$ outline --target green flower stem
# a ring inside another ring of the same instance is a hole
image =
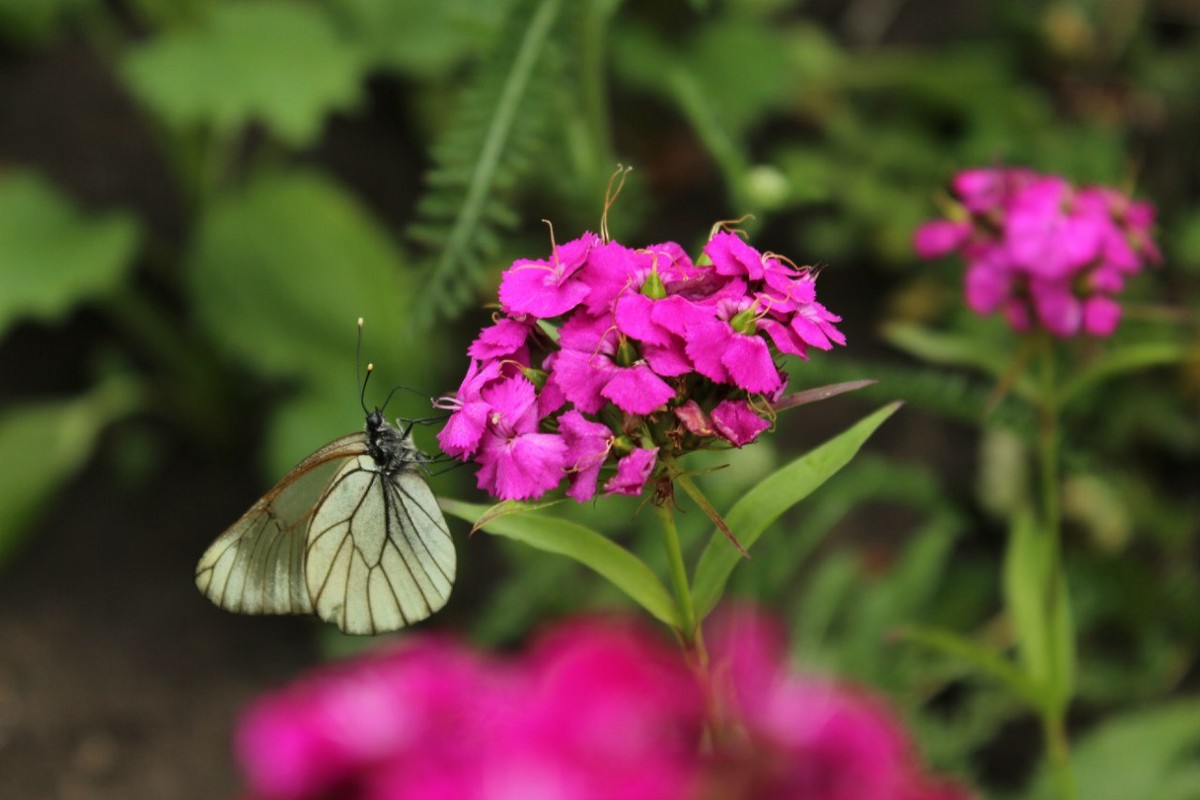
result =
[[[1038,413],[1038,453],[1043,535],[1051,537],[1046,552],[1050,562],[1047,566],[1047,584],[1044,588],[1044,613],[1049,618],[1066,598],[1055,597],[1056,593],[1064,591],[1062,547],[1059,461],[1060,429],[1060,407],[1056,370],[1054,341],[1044,334],[1040,343],[1040,393]],[[1057,795],[1060,800],[1076,800],[1078,796],[1076,781],[1070,759],[1070,746],[1066,728],[1066,711],[1070,703],[1069,690],[1062,689],[1062,696],[1053,696],[1040,710],[1046,751]],[[1055,661],[1055,676],[1061,676],[1067,665]],[[1056,679],[1057,688],[1066,684]]]
[[[1075,775],[1070,759],[1070,746],[1065,724],[1065,707],[1060,707],[1042,711],[1042,727],[1056,795],[1061,800],[1078,800],[1078,791]]]
[[[679,538],[672,511],[667,502],[655,507],[662,521],[664,541],[668,558],[671,580],[675,598],[683,641],[689,651],[693,650],[697,642],[696,618],[690,585]]]

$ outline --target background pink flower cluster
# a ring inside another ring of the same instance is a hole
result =
[[[845,340],[834,324],[841,320],[816,301],[815,274],[754,249],[733,232],[718,232],[707,242],[697,263],[675,242],[634,249],[589,233],[554,248],[548,260],[516,260],[504,274],[498,293],[503,314],[470,345],[470,368],[455,397],[440,399],[439,407],[454,411],[438,438],[444,453],[479,464],[478,486],[504,499],[534,499],[569,479],[568,496],[582,502],[595,496],[602,469],[615,463],[616,470],[602,486],[607,493],[639,494],[654,470],[663,447],[676,455],[717,440],[742,447],[770,426],[770,404],[783,393],[788,379],[775,362],[778,354],[805,356],[809,347],[829,349]]]
[[[967,262],[965,289],[968,306],[979,315],[1001,311],[1013,327],[1024,332],[1038,325],[1060,338],[1080,334],[1111,336],[1121,318],[1121,307],[1115,298],[1129,277],[1139,272],[1147,262],[1158,263],[1161,256],[1152,238],[1154,211],[1149,203],[1134,202],[1114,189],[1098,186],[1075,189],[1064,179],[1020,167],[965,170],[954,177],[952,187],[966,219],[932,221],[921,226],[915,234],[915,248],[922,257],[935,258],[957,250]]]
[[[236,744],[251,796],[260,800],[314,800],[336,796],[348,800],[456,800],[460,798],[538,798],[542,800],[885,800],[963,800],[964,791],[925,775],[900,725],[878,700],[839,685],[787,672],[769,625],[753,617],[713,631],[716,721],[705,739],[706,694],[699,679],[685,664],[680,653],[644,631],[610,621],[592,620],[561,625],[521,656],[504,659],[484,656],[447,640],[413,637],[403,647],[330,668],[258,702],[243,718]]]

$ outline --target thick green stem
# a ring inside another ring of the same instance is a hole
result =
[[[672,511],[666,502],[656,507],[662,522],[664,541],[667,554],[672,585],[680,622],[680,632],[686,647],[690,651],[694,648],[697,642],[696,618],[689,581],[679,538]]]
[[[1051,538],[1045,550],[1049,561],[1045,574],[1047,578],[1043,591],[1043,610],[1053,630],[1059,607],[1068,600],[1058,595],[1064,591],[1061,524],[1059,453],[1060,434],[1059,429],[1060,406],[1056,371],[1054,342],[1047,336],[1041,340],[1040,399],[1038,414],[1038,440],[1039,478],[1042,512],[1041,534]],[[1077,800],[1077,788],[1070,757],[1070,747],[1066,727],[1066,712],[1071,699],[1067,681],[1061,679],[1068,667],[1055,655],[1054,670],[1055,693],[1061,692],[1040,709],[1046,752],[1059,800]],[[1049,651],[1057,653],[1052,645]]]
[[[1042,724],[1048,758],[1056,795],[1061,800],[1076,800],[1078,796],[1076,781],[1070,758],[1070,748],[1065,723],[1065,715],[1061,709],[1050,712],[1043,711]]]

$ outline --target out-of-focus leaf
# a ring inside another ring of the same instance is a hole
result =
[[[1072,760],[1078,783],[1078,796],[1090,800],[1129,800],[1133,798],[1153,798],[1157,800],[1196,800],[1200,795],[1200,764],[1195,755],[1200,745],[1200,697],[1186,697],[1152,708],[1139,710],[1106,720],[1098,725],[1075,745]],[[1051,777],[1044,771],[1038,777],[1032,797],[1040,799],[1053,797]]]
[[[1006,603],[1015,630],[1022,663],[1030,677],[1043,693],[1044,701],[1063,707],[1070,698],[1074,679],[1074,638],[1066,581],[1051,550],[1053,541],[1049,533],[1038,528],[1038,524],[1029,512],[1016,514],[1010,532],[1004,567],[1004,586]]]
[[[999,377],[1007,371],[1012,362],[1012,351],[1002,343],[988,343],[959,334],[937,332],[911,323],[895,322],[884,326],[883,336],[890,344],[907,353],[928,362],[944,366],[969,367],[980,369],[993,376]]]
[[[226,135],[238,132],[250,122],[262,122],[280,140],[299,147],[315,140],[329,111],[347,109],[357,101],[365,62],[362,53],[340,38],[327,17],[316,5],[268,0],[247,0],[243,2],[214,4],[204,19],[194,26],[167,31],[133,50],[126,58],[122,70],[133,92],[169,125],[182,128],[209,126]]]
[[[950,631],[932,628],[912,627],[899,630],[896,635],[900,639],[917,643],[952,656],[965,660],[981,672],[997,680],[1035,707],[1043,706],[1044,692],[1027,675],[1004,658],[981,645]]]
[[[806,497],[851,460],[868,437],[900,407],[900,403],[892,403],[871,414],[841,434],[781,468],[754,487],[725,515],[726,522],[744,547],[750,548],[768,526],[788,509]],[[717,604],[730,574],[742,557],[729,543],[721,532],[716,531],[700,557],[693,582],[694,601],[698,620],[702,620]]]
[[[59,319],[79,303],[96,298],[114,289],[126,276],[139,243],[139,230],[134,220],[125,214],[83,215],[43,180],[32,174],[0,173],[0,335],[15,322],[25,318],[53,321]]]
[[[108,423],[130,411],[140,399],[135,387],[121,379],[112,379],[79,398],[69,400],[51,401],[6,409],[0,416],[0,463],[7,465],[0,473],[0,565],[4,562],[54,495],[82,466],[91,453],[99,434]]]
[[[566,556],[583,564],[607,579],[659,620],[675,628],[680,626],[674,602],[662,583],[647,565],[630,552],[606,537],[580,524],[536,513],[528,513],[494,518],[480,527],[483,531],[517,540],[544,551]],[[489,511],[489,507],[442,499],[440,503],[444,511],[474,524]]]
[[[43,43],[52,38],[73,14],[93,8],[97,5],[97,0],[38,0],[34,3],[27,0],[0,0],[0,38],[21,42]]]
[[[424,78],[443,77],[456,66],[488,49],[513,3],[512,0],[494,0],[484,3],[473,0],[442,0],[432,3],[422,0],[335,0],[333,7],[346,21],[373,61],[396,68],[408,74]]]
[[[201,220],[187,263],[188,276],[200,317],[223,348],[267,375],[328,377],[327,367],[340,366],[348,394],[353,392],[355,319],[365,318],[364,349],[368,357],[378,362],[385,383],[390,374],[407,379],[394,335],[401,327],[401,308],[416,282],[402,271],[400,253],[368,212],[340,186],[317,173],[262,176],[242,191],[219,199]]]
[[[1089,391],[1102,382],[1129,372],[1138,371],[1153,367],[1179,363],[1196,353],[1195,349],[1183,343],[1160,341],[1126,345],[1113,349],[1089,364],[1087,368],[1072,377],[1061,389],[1059,403],[1064,406],[1076,395]]]

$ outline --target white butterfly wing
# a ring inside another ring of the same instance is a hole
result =
[[[304,552],[314,507],[336,475],[356,456],[366,450],[366,438],[361,432],[339,438],[310,455],[282,479],[248,511],[213,542],[200,559],[196,573],[196,583],[202,593],[218,606],[233,612],[249,614],[311,614],[313,609],[304,577]]]
[[[326,621],[336,623],[345,633],[374,634],[400,628],[426,618],[446,604],[455,576],[455,553],[449,531],[432,493],[416,469],[402,469],[390,475],[383,473],[369,456],[362,455],[344,464],[316,509],[309,530],[305,567],[308,591],[315,613]]]

